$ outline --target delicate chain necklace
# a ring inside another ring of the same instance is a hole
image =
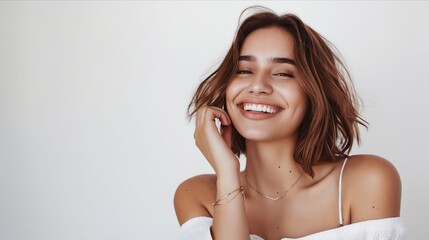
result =
[[[301,178],[303,174],[301,174],[293,184],[283,193],[279,196],[277,197],[273,197],[266,195],[259,191],[254,187],[250,184],[245,173],[244,172],[244,176],[247,184],[252,190],[265,198],[270,199],[268,200],[276,201],[286,196],[286,195],[297,183]]]

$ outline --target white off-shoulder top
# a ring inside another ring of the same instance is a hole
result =
[[[373,220],[364,221],[343,226],[341,202],[342,182],[342,174],[347,161],[347,158],[343,164],[340,174],[339,181],[339,223],[341,227],[336,228],[315,233],[299,238],[281,238],[281,240],[344,240],[406,240],[406,229],[401,217],[396,217]],[[213,220],[211,217],[199,216],[190,219],[181,226],[179,240],[212,240],[210,230]],[[253,234],[248,238],[251,240],[265,240],[259,236]]]

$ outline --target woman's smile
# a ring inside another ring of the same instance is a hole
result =
[[[272,118],[278,114],[279,112],[283,110],[283,108],[276,106],[268,104],[253,102],[245,102],[237,105],[237,106],[240,110],[241,114],[246,118],[252,120],[264,120]]]

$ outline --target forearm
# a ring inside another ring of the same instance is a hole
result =
[[[249,240],[249,235],[248,224],[245,209],[244,198],[241,192],[237,191],[223,200],[220,205],[215,205],[214,209],[212,231],[213,239],[217,240],[218,239],[226,240],[230,239],[237,240],[244,239]],[[217,199],[218,199],[240,188],[240,181],[238,171],[227,174],[218,174],[217,183]]]

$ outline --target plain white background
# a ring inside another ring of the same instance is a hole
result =
[[[249,5],[260,4],[271,8],[279,13],[294,12],[338,47],[350,69],[357,89],[364,103],[362,115],[371,123],[369,131],[363,130],[363,144],[352,152],[377,154],[388,159],[396,166],[402,177],[403,187],[402,215],[409,231],[409,239],[425,239],[429,233],[427,225],[429,195],[427,189],[429,118],[428,80],[429,2],[287,2],[113,2],[0,2],[0,240],[141,239],[176,239],[179,230],[173,207],[174,190],[180,182],[191,176],[213,172],[193,143],[193,122],[188,123],[185,117],[187,105],[199,81],[219,63],[231,43],[240,12]]]

